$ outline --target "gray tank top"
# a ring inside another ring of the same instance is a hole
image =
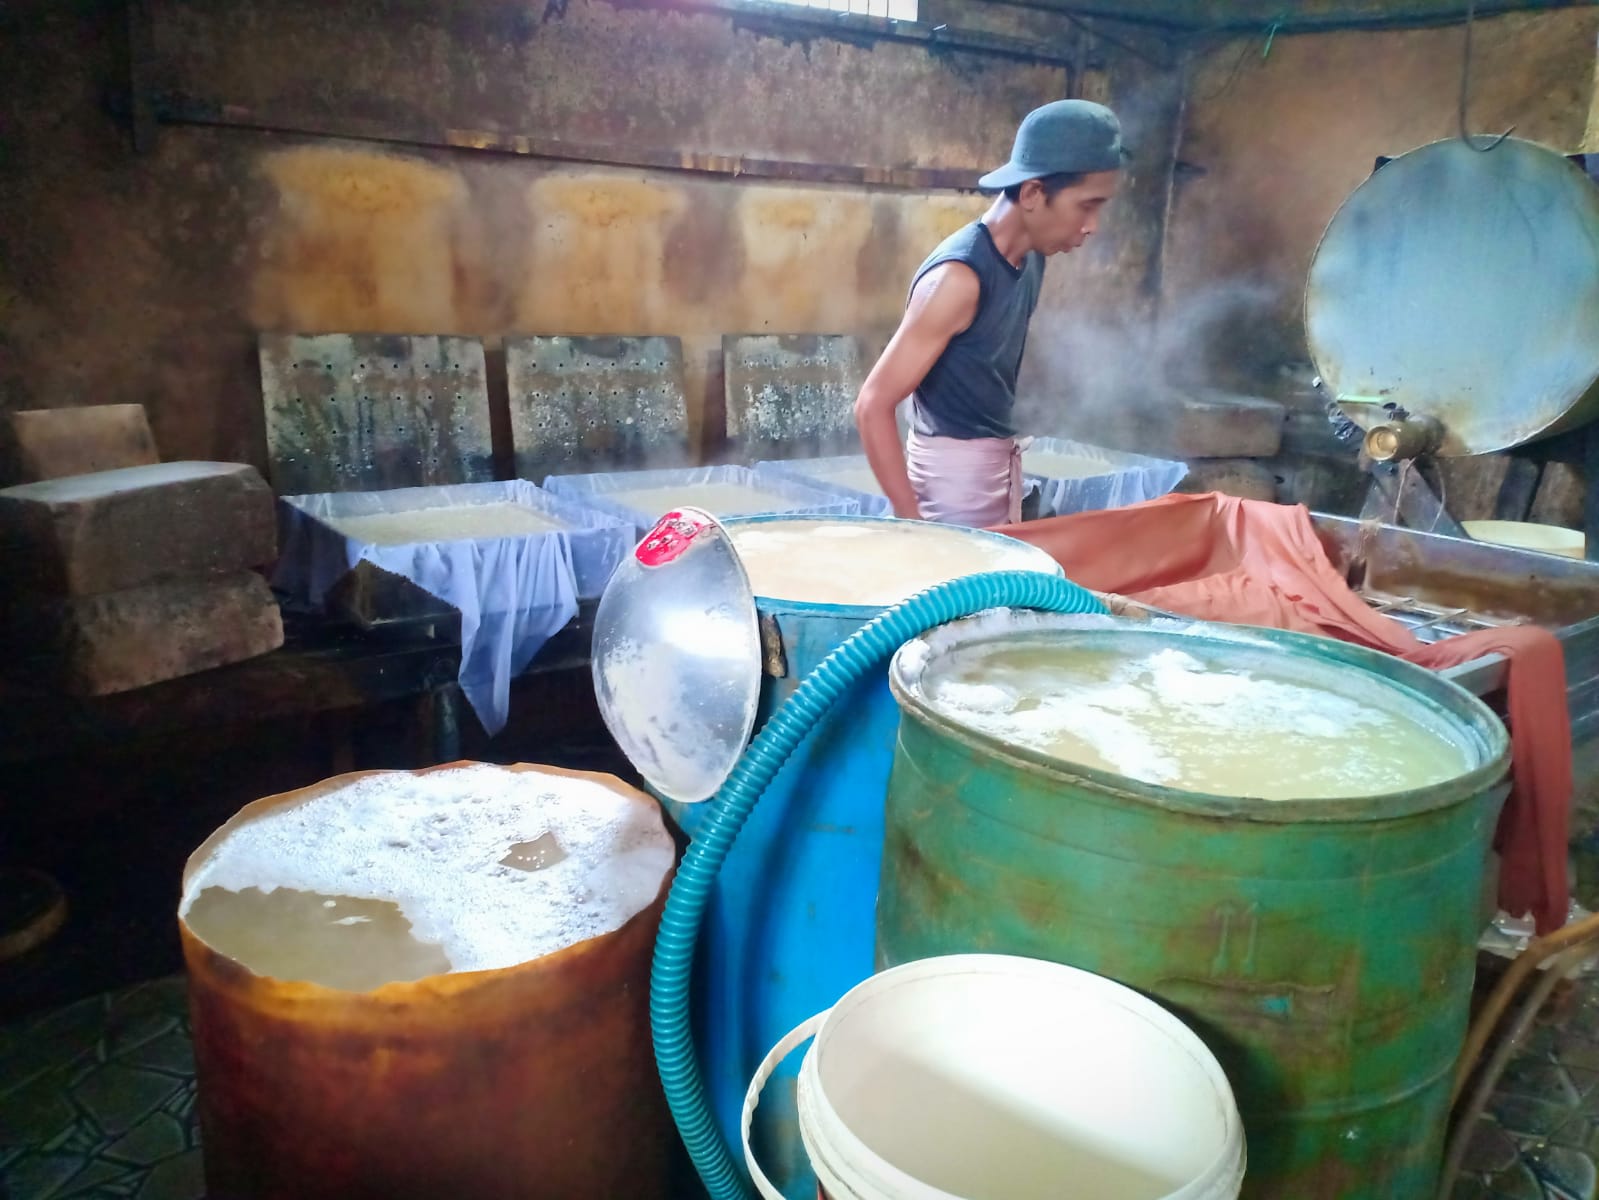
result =
[[[1045,257],[1029,252],[1021,268],[1015,267],[999,252],[986,225],[976,221],[951,235],[930,255],[918,271],[911,289],[933,268],[947,262],[963,262],[976,272],[981,287],[977,314],[969,327],[954,337],[926,375],[913,398],[912,426],[920,435],[967,439],[1016,436],[1012,421],[1017,373],[1025,346],[1029,322],[1038,301],[1044,270]]]

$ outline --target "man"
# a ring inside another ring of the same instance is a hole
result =
[[[863,385],[854,408],[866,456],[897,516],[981,527],[1019,520],[1021,499],[1020,451],[1012,421],[1016,379],[1047,256],[1076,250],[1095,232],[1102,208],[1115,194],[1125,154],[1118,120],[1108,108],[1086,101],[1065,99],[1033,111],[1020,124],[1010,162],[978,181],[982,190],[1000,193],[984,216],[944,241],[918,270],[900,326]],[[906,396],[913,399],[911,431],[902,451],[894,413]]]

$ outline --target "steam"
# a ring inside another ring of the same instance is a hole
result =
[[[1276,289],[1256,281],[1240,280],[1217,284],[1170,301],[1155,320],[1142,311],[1105,314],[1056,309],[1038,311],[1033,321],[1019,383],[1015,419],[1019,432],[1103,442],[1105,433],[1134,426],[1156,438],[1184,394],[1193,394],[1225,385],[1241,339],[1248,338],[1250,328],[1269,313],[1277,297]]]

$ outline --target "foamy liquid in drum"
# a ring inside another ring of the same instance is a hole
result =
[[[1360,674],[1268,665],[1267,655],[1229,666],[1219,650],[1162,648],[1151,653],[1049,641],[1011,641],[965,647],[929,666],[920,687],[934,710],[966,726],[1059,760],[1202,795],[1274,799],[1333,799],[1390,794],[1439,784],[1466,771],[1468,761],[1422,705]]]
[[[619,927],[653,900],[675,853],[668,834],[652,813],[596,782],[476,766],[421,775],[394,774],[366,778],[236,826],[189,880],[180,911],[190,930],[209,946],[261,975],[357,992],[449,972],[499,969],[525,962]]]

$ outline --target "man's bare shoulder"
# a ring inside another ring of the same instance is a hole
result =
[[[912,291],[906,314],[907,321],[957,332],[966,328],[975,317],[981,294],[980,281],[974,269],[965,262],[951,261],[936,265],[918,280]]]

